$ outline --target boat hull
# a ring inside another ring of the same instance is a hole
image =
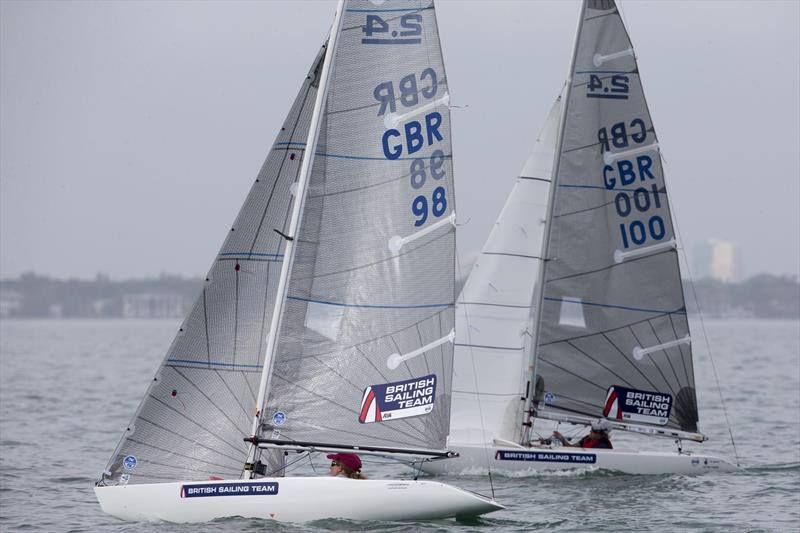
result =
[[[95,492],[103,511],[124,520],[137,521],[163,521],[179,523],[198,523],[226,517],[260,518],[285,522],[304,522],[329,518],[361,520],[419,520],[480,515],[504,508],[495,502],[442,483],[427,481],[359,480],[336,477],[284,478],[263,478],[252,480],[227,480],[203,482],[183,482],[95,487]]]
[[[550,447],[533,448],[506,446],[491,446],[485,447],[452,445],[448,448],[459,453],[459,457],[442,461],[424,462],[421,466],[423,471],[433,474],[464,475],[480,475],[488,473],[487,462],[491,467],[492,473],[518,475],[564,470],[610,470],[630,474],[700,474],[710,472],[735,471],[740,469],[724,459],[708,455],[689,453],[574,448],[570,447]]]

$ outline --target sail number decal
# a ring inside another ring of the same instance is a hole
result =
[[[362,44],[374,45],[377,44],[386,44],[390,45],[399,44],[420,44],[422,33],[422,15],[416,13],[412,13],[396,18],[385,20],[380,16],[372,14],[366,15],[366,20],[361,29],[365,36],[361,41]]]
[[[401,77],[399,82],[389,81],[378,84],[373,91],[374,98],[380,104],[377,116],[383,117],[386,128],[380,139],[384,157],[389,160],[398,160],[404,155],[413,155],[425,148],[444,141],[444,136],[440,129],[443,119],[441,113],[432,109],[440,103],[436,99],[438,91],[438,76],[434,68],[426,68],[419,75],[411,74]],[[409,186],[417,193],[410,206],[416,228],[422,226],[432,218],[442,217],[447,211],[448,204],[447,191],[442,181],[446,174],[446,154],[440,149],[435,149],[430,156],[414,158],[409,167]],[[446,105],[444,97],[441,105]],[[426,188],[431,192],[425,193]]]
[[[621,158],[603,166],[603,179],[606,190],[619,190],[614,198],[614,208],[621,221],[619,225],[620,235],[623,249],[642,245],[649,241],[662,241],[668,232],[664,218],[660,215],[652,212],[662,207],[661,195],[665,192],[658,186],[652,155],[640,154],[629,158]],[[627,122],[620,122],[608,127],[598,129],[598,138],[602,153],[611,151],[612,145],[616,150],[626,149],[633,145],[642,145],[648,140],[648,133],[644,121],[639,117]]]
[[[608,77],[602,78],[595,74],[591,74],[587,88],[586,98],[628,99],[629,93],[629,77],[626,75],[618,74]]]

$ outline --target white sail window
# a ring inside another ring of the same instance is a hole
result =
[[[628,251],[616,250],[613,255],[616,263],[620,263],[626,260],[639,257],[653,254],[666,249],[677,249],[677,243],[675,239],[671,239],[671,240],[649,246],[644,247]]]
[[[582,299],[578,297],[564,297],[561,301],[559,324],[566,326],[582,328],[586,328]]]
[[[445,225],[450,224],[455,227],[456,215],[454,211],[449,216],[411,235],[404,237],[396,235],[391,238],[388,243],[389,250],[393,253],[398,253],[402,248],[406,244],[422,237]]]
[[[305,327],[331,340],[336,340],[340,334],[341,323],[344,313],[344,307],[338,306],[327,305],[314,302],[308,302]]]
[[[604,152],[603,159],[605,164],[609,165],[619,159],[624,159],[647,152],[660,149],[657,142],[650,143],[652,144],[637,147],[632,149],[614,153],[615,152],[608,151]]]
[[[645,355],[681,345],[692,343],[689,334],[682,338],[646,348],[643,348],[639,346],[634,347],[632,354],[637,361],[642,360]]]
[[[417,108],[413,109],[408,112],[403,114],[399,114],[395,112],[389,113],[384,117],[384,124],[387,129],[393,129],[403,122],[408,119],[425,113],[439,106],[445,106],[449,105],[449,93],[445,93],[442,97]]]
[[[598,53],[594,54],[593,59],[593,64],[596,68],[602,66],[605,62],[624,57],[630,56],[634,56],[634,51],[632,47],[626,49],[618,52],[605,55]]]
[[[404,361],[414,358],[430,350],[448,342],[454,342],[455,336],[455,331],[451,330],[449,334],[418,349],[406,354],[395,353],[389,356],[387,360],[387,368],[394,370]]]

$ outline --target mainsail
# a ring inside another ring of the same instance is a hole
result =
[[[457,302],[451,433],[452,442],[482,444],[494,438],[517,441],[522,440],[521,423],[530,373],[528,352],[531,341],[531,306],[541,263],[541,250],[557,132],[561,111],[560,96],[553,105],[531,153],[514,185],[495,225],[465,284]]]
[[[595,418],[604,416],[622,422],[650,427],[657,426],[690,432],[697,432],[697,410],[689,332],[674,234],[657,139],[645,100],[633,48],[614,1],[592,0],[584,3],[571,68],[556,162],[550,224],[545,250],[540,318],[536,338],[535,371],[543,386],[534,406],[538,415],[561,417],[572,415]]]
[[[385,3],[362,0],[347,2],[332,65],[321,129],[298,234],[277,348],[273,357],[260,439],[277,443],[322,443],[335,446],[367,446],[443,450],[448,432],[453,348],[454,302],[455,214],[448,91],[434,9],[431,0]],[[302,150],[302,142],[291,145]]]
[[[290,189],[297,177],[303,152],[297,145],[305,142],[324,52],[324,47],[316,58],[249,194],[209,271],[200,295],[176,336],[106,469],[104,483],[149,483],[177,480],[202,480],[210,477],[239,478],[249,450],[242,438],[249,434],[264,357],[264,337],[270,321],[285,243],[274,229],[284,230],[292,200]]]

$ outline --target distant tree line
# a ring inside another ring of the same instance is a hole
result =
[[[0,317],[7,318],[148,318],[183,318],[202,289],[202,279],[163,274],[156,278],[113,281],[106,275],[98,274],[94,280],[67,279],[63,280],[27,273],[16,279],[0,280]],[[724,283],[706,278],[695,282],[684,281],[684,289],[687,306],[691,315],[696,313],[695,297],[704,316],[710,318],[800,318],[800,283],[796,277],[761,274],[739,283]]]

